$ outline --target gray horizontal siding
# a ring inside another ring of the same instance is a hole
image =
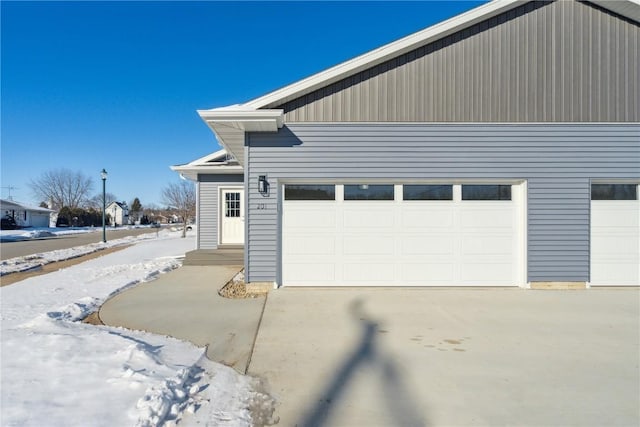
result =
[[[243,175],[226,175],[198,174],[198,181],[197,224],[198,222],[196,245],[197,249],[216,249],[218,246],[219,200],[219,187],[231,184],[239,184],[243,182]]]
[[[640,48],[640,25],[586,2],[568,1],[549,2],[532,2],[347,78],[283,104],[270,106],[285,109],[285,122],[360,122],[365,121],[444,122],[640,122],[640,79],[638,71]]]
[[[528,181],[528,265],[530,281],[589,281],[590,196],[590,182],[589,178],[571,179],[533,178]],[[640,156],[635,156],[636,170],[640,165]]]
[[[196,245],[197,249],[213,249],[217,248],[217,235],[218,223],[217,219],[218,213],[218,199],[217,194],[218,184],[210,182],[199,182],[198,184],[197,229],[197,241]]]
[[[396,183],[418,180],[526,179],[528,183],[528,268],[530,281],[588,281],[589,266],[589,180],[593,178],[640,178],[640,124],[412,124],[390,123],[372,124],[354,123],[310,124],[298,123],[288,125],[277,133],[253,133],[248,135],[249,221],[247,257],[248,279],[254,281],[279,281],[279,238],[278,182],[310,179],[343,181],[368,179]],[[266,175],[271,184],[270,193],[266,198],[257,192],[258,175]]]

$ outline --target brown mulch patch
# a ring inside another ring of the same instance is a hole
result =
[[[245,285],[244,278],[244,269],[233,278],[218,291],[219,295],[223,297],[233,299],[254,298],[264,296],[264,294],[252,293],[248,292]]]

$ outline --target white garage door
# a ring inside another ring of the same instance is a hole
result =
[[[640,202],[638,198],[638,186],[634,184],[592,184],[591,217],[591,285],[640,285]]]
[[[286,185],[283,204],[283,285],[296,286],[310,285],[385,286],[391,285],[418,286],[484,285],[515,286],[523,282],[523,239],[522,186],[515,185]]]

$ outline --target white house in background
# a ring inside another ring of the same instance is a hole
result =
[[[50,227],[50,219],[54,211],[45,208],[37,207],[33,207],[11,200],[0,199],[0,211],[3,217],[12,217],[18,226],[23,227]]]
[[[124,202],[120,202],[114,201],[109,204],[106,208],[106,214],[110,216],[112,220],[111,225],[115,219],[115,225],[129,225],[129,210],[127,204]]]

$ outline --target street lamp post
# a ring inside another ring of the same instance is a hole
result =
[[[106,237],[106,217],[105,219],[106,211],[106,186],[107,172],[104,168],[101,172],[101,177],[103,184],[103,201],[102,218],[103,238],[103,242],[106,243],[107,242]]]

